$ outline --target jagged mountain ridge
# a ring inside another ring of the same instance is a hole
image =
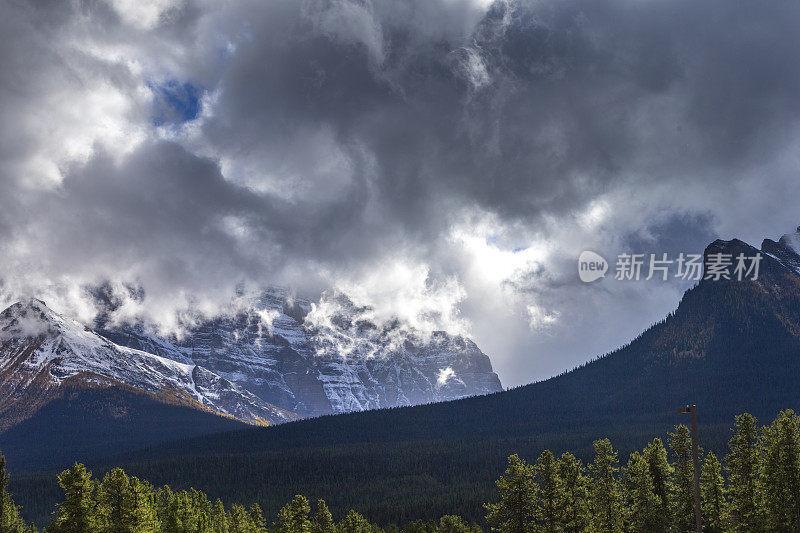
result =
[[[73,320],[56,313],[38,299],[15,303],[0,314],[0,429],[5,429],[29,417],[45,405],[75,388],[105,388],[122,386],[147,393],[152,397],[164,402],[198,409],[251,424],[271,424],[295,419],[296,415],[271,405],[233,383],[201,366],[177,361],[115,344]]]
[[[272,288],[252,300],[247,310],[202,321],[180,338],[160,338],[146,324],[112,327],[100,322],[100,332],[118,344],[153,352],[167,358],[199,364],[240,385],[266,401],[303,416],[311,416],[435,402],[500,391],[502,387],[488,357],[470,339],[440,331],[425,335],[394,320],[381,326],[370,319],[369,308],[357,307],[343,295],[324,295],[320,303],[335,304],[336,311],[315,322],[312,302],[290,297],[285,290]]]
[[[485,396],[388,411],[355,413],[286,425],[267,431],[252,429],[207,440],[181,443],[180,449],[168,446],[151,454],[136,454],[136,459],[203,454],[222,448],[231,453],[260,453],[268,449],[338,446],[368,442],[395,442],[403,440],[526,439],[561,435],[572,443],[578,440],[588,452],[597,436],[631,435],[641,431],[649,437],[685,420],[674,409],[691,402],[697,405],[700,420],[715,444],[725,447],[734,415],[747,412],[768,421],[784,408],[800,409],[797,378],[800,373],[800,227],[796,233],[783,236],[779,241],[765,240],[760,250],[738,239],[713,241],[705,250],[705,256],[718,253],[751,257],[760,251],[763,255],[757,280],[702,279],[696,286],[686,291],[676,310],[621,348],[553,378]]]

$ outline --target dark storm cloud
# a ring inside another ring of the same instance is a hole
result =
[[[542,213],[558,214],[576,207],[621,180],[692,179],[718,181],[717,169],[735,165],[743,158],[766,158],[784,143],[774,141],[794,127],[798,106],[790,105],[799,88],[797,55],[800,33],[789,30],[799,8],[789,4],[744,7],[722,2],[588,2],[496,3],[471,36],[413,35],[415,30],[376,7],[370,14],[383,39],[380,62],[366,43],[315,28],[317,9],[284,8],[278,18],[269,13],[251,18],[252,38],[244,41],[220,83],[222,90],[214,118],[203,125],[207,137],[224,150],[265,154],[277,151],[283,161],[301,168],[307,153],[286,151],[289,141],[309,128],[326,125],[341,145],[365,147],[376,161],[367,178],[387,214],[413,230],[425,231],[429,224],[442,225],[439,202],[458,200],[509,216],[534,220]],[[473,87],[467,79],[485,68],[484,85]],[[330,11],[343,4],[329,3]],[[464,56],[475,58],[471,67]]]
[[[180,2],[154,11],[147,5],[91,2],[4,5],[0,51],[1,133],[0,266],[10,294],[48,284],[85,285],[119,277],[148,289],[198,291],[240,282],[320,284],[365,279],[389,257],[428,267],[433,278],[453,276],[472,294],[479,272],[488,272],[480,251],[471,263],[452,234],[470,232],[503,252],[541,240],[551,252],[500,283],[546,307],[556,305],[555,288],[574,287],[574,272],[565,273],[577,249],[643,244],[663,252],[694,247],[722,231],[768,232],[787,223],[800,198],[790,152],[797,139],[800,85],[800,4],[715,1],[640,2],[625,0],[499,2],[408,0],[273,0],[225,5]],[[495,345],[516,358],[531,335],[526,324]],[[471,321],[482,320],[483,301],[463,305]],[[478,224],[489,217],[497,232]]]
[[[625,236],[621,239],[620,252],[633,253],[659,254],[667,253],[669,257],[674,258],[681,253],[702,253],[706,246],[718,237],[712,230],[714,222],[708,214],[680,214],[674,213],[664,220],[660,220],[648,227]]]
[[[351,226],[358,225],[352,218],[354,197],[347,195],[348,205],[331,203],[315,210],[299,202],[289,204],[225,179],[213,161],[193,155],[177,144],[164,141],[143,143],[118,165],[107,155],[97,154],[87,165],[68,171],[59,189],[47,195],[37,195],[38,210],[49,218],[45,232],[30,235],[49,243],[49,255],[62,261],[53,267],[80,270],[87,259],[118,268],[139,262],[149,263],[173,283],[197,282],[197,291],[214,276],[260,280],[266,283],[288,263],[293,265],[298,259],[312,260],[319,255],[337,256],[337,242],[329,236],[348,237]],[[65,258],[73,258],[72,266],[63,262]]]

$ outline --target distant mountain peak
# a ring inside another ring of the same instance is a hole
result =
[[[285,289],[274,287],[247,301],[250,306],[233,315],[221,314],[193,325],[182,338],[161,338],[150,333],[148,325],[112,327],[102,330],[103,334],[118,344],[148,351],[170,358],[195,362],[242,386],[268,402],[305,416],[434,402],[500,391],[502,387],[488,357],[469,339],[441,331],[426,334],[397,319],[376,320],[374,309],[355,303],[345,294],[335,291],[325,291],[316,304],[294,296]],[[449,369],[448,380],[439,380],[441,373]]]
[[[17,303],[22,307],[27,308],[36,309],[48,312],[52,312],[47,306],[46,302],[40,299],[33,297],[31,297],[26,300]]]
[[[784,246],[790,248],[796,254],[800,255],[800,227],[798,227],[796,232],[783,235],[778,242]]]
[[[77,321],[56,313],[41,300],[30,298],[13,304],[0,314],[0,422],[0,427],[20,421],[62,394],[64,384],[82,381],[91,386],[125,385],[176,402],[253,424],[292,420],[296,415],[272,405],[216,374],[195,364],[186,364],[149,353],[117,345]],[[13,418],[3,417],[4,413],[14,412]]]
[[[765,239],[762,243],[761,251],[769,257],[775,260],[795,275],[800,275],[800,227],[797,232],[786,234],[781,237],[777,242],[770,239]]]
[[[0,314],[0,338],[4,339],[15,338],[34,338],[53,333],[59,329],[65,320],[47,306],[44,301],[34,298],[29,298],[12,305]]]

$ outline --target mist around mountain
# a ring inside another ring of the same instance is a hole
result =
[[[306,319],[313,308],[309,301],[290,299],[284,290],[272,289],[251,300],[251,308],[198,321],[181,338],[155,335],[148,324],[141,322],[110,327],[107,312],[100,315],[92,328],[52,311],[43,301],[32,298],[14,304],[0,314],[0,447],[14,452],[11,465],[39,469],[79,459],[90,459],[196,435],[204,435],[250,425],[262,426],[278,424],[309,416],[426,403],[502,390],[489,358],[468,338],[439,331],[424,333],[395,320],[380,326],[369,320],[369,309],[357,307],[343,295],[336,296],[336,313],[315,322]]]
[[[245,388],[263,400],[304,417],[429,403],[501,391],[502,387],[489,358],[468,338],[443,331],[421,331],[397,319],[385,321],[376,320],[370,307],[356,305],[343,293],[325,293],[317,303],[291,296],[285,289],[273,288],[247,300],[245,306],[233,313],[202,318],[184,328],[180,335],[158,335],[154,326],[145,322],[117,325],[109,324],[106,317],[114,311],[114,301],[100,293],[98,298],[108,311],[97,320],[97,328],[104,336],[121,345],[150,352],[172,360],[194,362]]]
[[[624,347],[557,377],[502,392],[441,403],[327,416],[266,428],[253,428],[182,441],[115,457],[114,462],[157,483],[182,482],[224,499],[250,497],[272,508],[300,491],[313,497],[337,495],[331,502],[340,509],[361,501],[361,510],[374,517],[399,521],[477,509],[490,495],[493,478],[512,452],[532,459],[547,447],[557,455],[566,450],[589,461],[594,438],[608,436],[623,455],[640,449],[655,436],[665,438],[675,424],[688,422],[675,408],[689,404],[697,404],[702,448],[724,456],[734,415],[747,411],[763,421],[773,420],[782,409],[798,407],[797,378],[800,373],[800,263],[796,233],[775,241],[765,240],[759,249],[738,240],[712,242],[704,252],[751,256],[760,251],[762,255],[758,280],[704,279],[685,293],[675,311]],[[45,480],[34,475],[19,482],[23,491],[47,492]],[[201,473],[197,470],[198,460],[205,465]]]

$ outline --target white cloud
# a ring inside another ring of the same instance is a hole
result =
[[[266,327],[270,335],[274,334],[273,333],[273,321],[281,315],[277,310],[271,309],[263,309],[256,311],[260,319],[259,328],[259,336],[261,333],[261,328]]]
[[[540,329],[544,329],[553,326],[558,320],[560,313],[557,311],[548,312],[548,311],[534,304],[529,304],[527,307],[527,311],[529,316],[531,328],[535,330]]]
[[[307,7],[311,12],[312,18],[322,32],[349,43],[355,43],[364,45],[368,51],[371,59],[378,65],[384,61],[385,55],[385,44],[381,25],[375,18],[371,1],[339,0],[334,0],[318,11],[316,7],[320,4],[308,3]]]
[[[179,7],[184,1],[164,0],[110,0],[110,3],[114,9],[126,23],[139,29],[146,30],[153,29],[161,21],[163,16],[171,9]]]

